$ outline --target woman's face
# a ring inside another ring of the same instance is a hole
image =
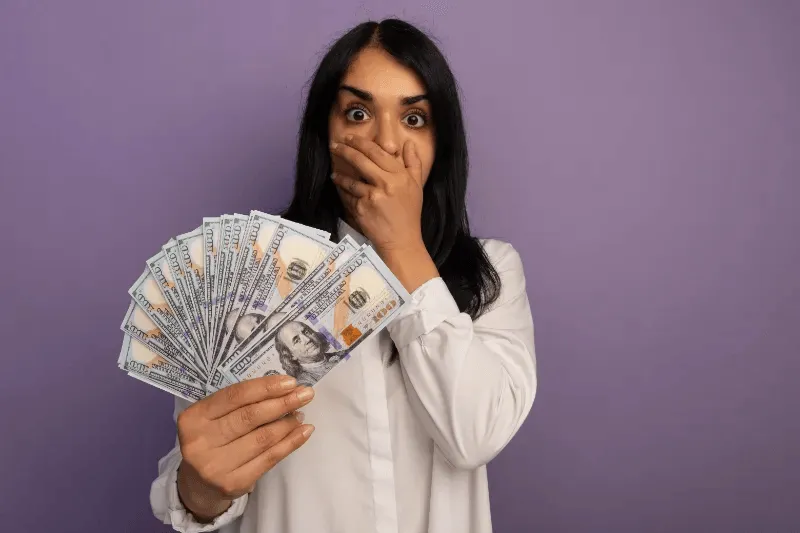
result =
[[[408,140],[413,140],[422,165],[423,186],[427,180],[433,163],[435,151],[435,138],[430,105],[425,97],[425,87],[414,71],[400,64],[388,53],[378,47],[367,47],[358,54],[343,78],[329,118],[329,136],[332,141],[342,141],[347,134],[361,136],[373,141],[387,152],[402,160],[403,144]],[[346,162],[334,155],[332,162],[334,171],[358,178],[358,173]]]

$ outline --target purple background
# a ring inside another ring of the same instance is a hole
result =
[[[251,209],[276,210],[287,202],[302,89],[326,44],[340,31],[367,17],[402,16],[427,27],[438,37],[463,88],[472,159],[470,210],[476,233],[512,241],[524,258],[534,315],[541,386],[530,417],[514,441],[490,466],[493,514],[497,532],[674,531],[798,531],[800,527],[800,238],[800,66],[800,3],[792,1],[594,1],[455,3],[328,1],[3,1],[0,8],[0,224],[3,371],[0,375],[0,530],[12,532],[164,532],[151,514],[147,497],[158,459],[173,444],[172,397],[124,376],[115,366],[129,287],[166,238],[196,227],[204,216]]]

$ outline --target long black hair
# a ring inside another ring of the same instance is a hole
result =
[[[282,217],[327,231],[338,241],[338,218],[344,219],[344,209],[330,177],[331,163],[329,148],[329,117],[345,72],[358,53],[368,46],[379,46],[401,64],[416,72],[424,83],[431,107],[435,138],[435,158],[423,191],[422,234],[425,245],[460,310],[475,319],[499,296],[500,278],[478,240],[470,234],[466,205],[466,195],[468,168],[468,150],[456,81],[443,54],[423,31],[402,20],[387,19],[380,22],[368,21],[355,26],[333,43],[321,61],[311,81],[299,133],[293,198]]]

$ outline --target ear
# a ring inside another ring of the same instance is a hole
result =
[[[402,153],[404,166],[407,168],[409,173],[421,188],[422,186],[422,176],[421,161],[417,153],[415,144],[409,139],[404,144]]]

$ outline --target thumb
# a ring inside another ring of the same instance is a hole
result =
[[[403,157],[404,165],[408,170],[413,179],[421,186],[421,161],[418,156],[415,144],[412,140],[407,140],[403,147]]]

